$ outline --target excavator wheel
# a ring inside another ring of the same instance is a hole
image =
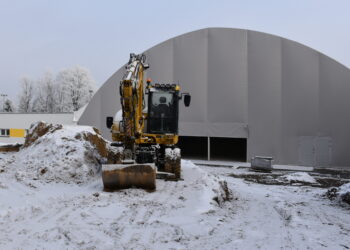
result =
[[[170,148],[166,148],[165,151],[165,158],[164,171],[169,173],[173,173],[175,175],[175,179],[177,180],[181,178],[181,152],[179,148],[173,148],[175,149]]]

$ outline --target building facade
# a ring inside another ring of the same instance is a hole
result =
[[[77,123],[74,120],[74,113],[60,113],[56,114],[38,113],[0,113],[0,143],[5,144],[19,143],[23,143],[28,129],[29,129],[31,124],[40,121],[44,121],[50,123],[57,124],[61,124],[72,125]]]

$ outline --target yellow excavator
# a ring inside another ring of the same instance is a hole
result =
[[[180,86],[177,84],[162,84],[158,83],[152,84],[151,80],[147,79],[145,87],[144,82],[144,72],[148,67],[145,54],[130,54],[130,58],[126,68],[126,72],[120,82],[119,90],[122,110],[114,117],[107,117],[106,122],[107,127],[111,129],[113,146],[117,147],[120,153],[120,159],[116,159],[116,164],[108,164],[102,165],[102,178],[105,191],[110,191],[134,187],[150,190],[156,189],[156,177],[177,180],[181,178],[181,150],[176,146],[178,139],[179,100],[184,99],[184,103],[187,108],[190,105],[191,97],[188,93],[180,93]],[[146,105],[146,95],[148,96]]]

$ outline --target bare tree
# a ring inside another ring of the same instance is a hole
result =
[[[76,66],[71,68],[63,70],[58,73],[56,79],[50,72],[46,72],[44,76],[37,81],[33,81],[28,78],[21,79],[22,85],[19,101],[18,110],[21,112],[34,112],[55,113],[76,111],[90,101],[95,88],[95,82],[88,70],[79,66]]]
[[[55,110],[55,82],[51,73],[50,72],[46,72],[44,76],[36,82],[36,86],[35,97],[33,103],[33,110],[34,112],[38,112],[53,113]]]
[[[71,106],[67,104],[67,99],[68,99],[65,94],[65,92],[63,86],[59,84],[55,84],[54,88],[55,94],[55,105],[54,112],[58,113],[67,112],[71,111]]]
[[[61,109],[65,111],[76,111],[82,107],[90,101],[91,93],[94,89],[95,82],[92,77],[88,70],[79,66],[75,66],[75,67],[63,70],[58,73],[57,78],[57,84],[59,85],[58,89],[61,93],[57,96],[62,96],[62,100],[60,100],[61,105]]]
[[[11,113],[15,111],[14,105],[13,104],[11,100],[7,99],[6,100],[4,103],[3,108],[3,112],[7,112]]]
[[[33,83],[29,78],[25,77],[21,79],[21,91],[19,95],[19,103],[18,108],[20,112],[26,112],[24,113],[31,112],[32,112],[33,92]]]

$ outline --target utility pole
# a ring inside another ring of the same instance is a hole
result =
[[[2,112],[6,111],[4,110],[5,108],[5,100],[8,95],[6,94],[0,94],[0,95],[2,98],[3,99],[2,102],[3,106],[2,104],[3,108],[2,106]]]

